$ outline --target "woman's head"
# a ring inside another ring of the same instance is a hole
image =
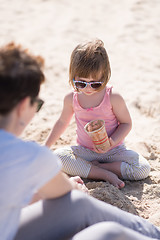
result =
[[[22,100],[27,97],[31,97],[31,105],[35,100],[39,93],[41,83],[43,83],[45,79],[44,75],[41,69],[43,65],[43,59],[40,57],[36,57],[32,55],[26,50],[22,49],[22,46],[17,46],[13,43],[11,43],[1,48],[0,49],[0,115],[5,115],[12,111],[15,106]]]
[[[73,79],[77,77],[86,78],[90,78],[91,76],[93,80],[94,79],[98,81],[103,81],[103,85],[97,90],[102,90],[106,85],[109,80],[111,73],[110,65],[108,56],[103,43],[102,41],[97,39],[97,40],[87,42],[83,44],[80,44],[73,50],[70,61],[69,76],[69,80],[70,84],[74,87]],[[98,77],[101,76],[100,78]]]

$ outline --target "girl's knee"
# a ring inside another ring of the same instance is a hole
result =
[[[142,156],[140,154],[139,159],[139,166],[137,170],[137,179],[135,180],[139,180],[144,179],[148,177],[150,172],[150,165],[148,161]]]
[[[72,176],[80,175],[78,176],[82,177],[87,178],[90,171],[91,165],[91,163],[81,158],[76,156],[73,151],[72,148],[64,148],[62,149],[57,149],[55,152],[55,153],[60,159],[62,163],[62,171]]]
[[[144,179],[148,177],[150,172],[150,166],[148,162],[146,162],[146,163],[142,165],[135,169],[135,173],[134,176],[135,180],[140,180]]]
[[[72,147],[63,147],[65,148],[60,148],[55,150],[54,153],[55,154],[59,156],[60,157],[67,155],[73,154],[71,153],[73,152],[71,148]]]
[[[132,165],[126,163],[122,163],[121,167],[121,171],[122,173],[123,179],[130,180],[140,180],[144,179],[148,177],[150,172],[150,165],[147,160],[143,158],[143,161],[139,161],[138,164]]]

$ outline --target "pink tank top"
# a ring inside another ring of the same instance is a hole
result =
[[[75,115],[75,119],[77,124],[77,143],[80,145],[90,149],[93,150],[93,144],[90,138],[84,130],[84,127],[89,121],[98,119],[102,119],[105,121],[105,125],[108,136],[110,137],[117,127],[118,127],[119,123],[116,118],[112,110],[112,107],[110,101],[110,94],[112,87],[113,86],[106,86],[106,92],[102,101],[99,106],[93,108],[83,109],[80,105],[77,98],[78,94],[77,92],[74,92],[73,99],[73,107]],[[121,144],[123,142],[120,142],[117,146]]]

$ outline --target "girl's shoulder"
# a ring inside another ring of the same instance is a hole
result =
[[[75,93],[71,92],[67,94],[66,94],[64,98],[64,103],[68,104],[72,104],[73,100],[73,96],[74,94]]]
[[[122,96],[117,90],[113,89],[111,89],[110,96],[110,100],[112,105],[117,103],[122,104],[120,103],[124,102],[124,100]]]
[[[74,92],[73,94],[73,92],[69,92],[69,93],[65,95],[65,98],[70,99],[74,98],[73,97]]]

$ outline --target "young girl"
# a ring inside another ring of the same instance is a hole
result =
[[[118,188],[123,188],[125,184],[121,179],[130,180],[140,180],[148,177],[150,170],[150,166],[146,159],[135,152],[126,148],[123,142],[125,138],[130,131],[132,125],[131,118],[124,100],[119,94],[114,92],[112,88],[108,83],[111,73],[109,60],[103,42],[100,40],[94,40],[83,44],[79,44],[74,50],[71,56],[69,72],[69,81],[75,91],[70,93],[65,96],[63,109],[61,115],[55,124],[45,144],[49,147],[54,144],[69,124],[74,113],[77,126],[77,141],[78,145],[56,150],[55,153],[61,158],[63,166],[63,171],[71,175],[78,175],[82,177],[93,179],[100,179],[109,182]],[[109,137],[110,146],[106,152],[95,148],[90,138],[84,130],[85,124],[92,120],[96,120],[97,119],[104,119],[106,130]]]

